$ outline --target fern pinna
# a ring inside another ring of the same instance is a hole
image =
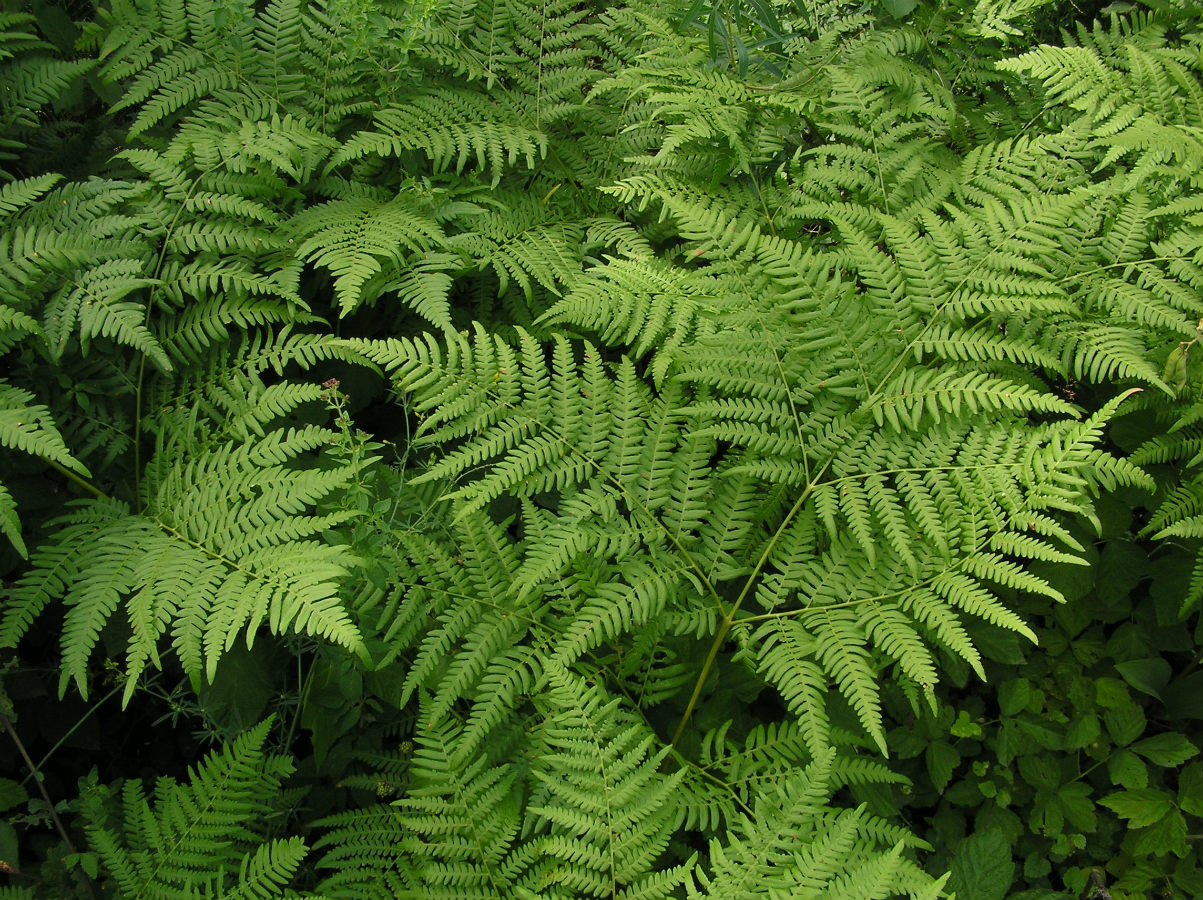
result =
[[[291,888],[332,897],[940,897],[945,880],[922,869],[928,851],[882,798],[898,785],[886,708],[936,709],[948,681],[991,674],[983,648],[1004,634],[1036,640],[1016,600],[1066,598],[1029,563],[1080,565],[1097,494],[1119,488],[1149,498],[1148,540],[1181,542],[1199,557],[1200,127],[1199,23],[1173,2],[1056,35],[1037,4],[962,4],[881,18],[839,1],[736,12],[701,2],[675,20],[654,5],[511,0],[111,0],[53,44],[38,37],[52,15],[2,14],[0,128],[1,442],[14,467],[0,485],[0,528],[18,555],[0,623],[0,647],[17,648],[39,618],[60,620],[60,690],[95,691],[94,658],[121,656],[123,703],[176,674],[209,731],[232,738],[182,785],[164,779],[150,801],[134,779],[95,809],[86,833],[113,896],[274,896]],[[285,726],[234,727],[213,699],[216,678],[240,665],[237,642],[296,660],[262,704],[292,710]],[[314,798],[305,848],[272,800],[291,767],[268,743],[295,751]],[[72,105],[93,117],[99,164],[40,153]],[[45,464],[70,504],[46,513],[23,486]],[[1010,45],[1033,22],[1050,42],[1021,53]],[[1197,616],[1201,567],[1182,612]],[[165,864],[150,849],[165,842],[181,849]],[[394,802],[366,804],[362,786]]]

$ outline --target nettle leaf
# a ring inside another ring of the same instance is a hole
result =
[[[1171,665],[1161,656],[1115,663],[1115,668],[1130,686],[1160,700],[1162,691],[1168,683],[1171,675]]]
[[[1108,772],[1112,784],[1128,789],[1142,789],[1148,786],[1149,774],[1147,765],[1134,753],[1126,748],[1115,751],[1108,760]]]
[[[1177,809],[1173,809],[1157,822],[1137,833],[1133,848],[1135,853],[1163,856],[1169,852],[1181,858],[1187,856],[1190,850],[1187,838],[1187,825],[1184,817]]]
[[[1203,765],[1196,763],[1181,769],[1178,780],[1179,786],[1178,801],[1181,809],[1188,814],[1196,816],[1203,816]]]

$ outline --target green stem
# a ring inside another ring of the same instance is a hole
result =
[[[88,718],[94,713],[109,699],[122,689],[121,686],[116,686],[89,708],[76,722],[50,749],[34,768],[40,771],[64,742],[69,739],[74,732],[79,729]],[[28,781],[30,777],[34,777],[34,769],[30,769],[30,774],[23,779],[22,784]]]
[[[78,486],[100,499],[106,500],[111,498],[86,479],[54,460],[46,459],[45,461],[55,470]]]
[[[705,683],[708,679],[719,651],[731,628],[737,613],[748,596],[781,537],[803,507],[832,461],[828,460],[811,481],[791,508],[766,545],[754,569],[748,576],[738,597],[730,609],[725,612],[696,682],[688,704],[674,733],[671,744],[676,747],[700,698]]]
[[[297,708],[291,720],[284,746],[286,750],[291,747],[299,720],[307,703],[316,669],[316,664],[311,664],[305,678]],[[301,660],[299,654],[297,658],[298,676],[301,665]]]

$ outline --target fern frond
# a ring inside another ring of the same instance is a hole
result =
[[[669,749],[653,750],[657,740],[648,727],[622,711],[617,698],[607,700],[602,691],[557,665],[548,668],[549,690],[540,696],[539,708],[545,718],[535,734],[536,762],[532,769],[535,786],[529,811],[534,818],[537,837],[519,850],[511,864],[521,866],[523,882],[528,889],[568,891],[577,896],[660,896],[685,878],[686,866],[655,875],[652,864],[667,844],[673,824],[672,796],[683,774],[664,775],[658,770]]]
[[[714,330],[712,320],[703,313],[709,308],[718,306],[721,301],[710,293],[714,286],[711,279],[699,278],[688,270],[670,266],[656,259],[609,259],[606,264],[590,269],[571,291],[538,320],[539,326],[568,325],[596,332],[604,345],[629,347],[636,359],[653,353],[651,372],[657,387],[662,387],[677,350],[697,334]]]
[[[89,473],[86,467],[72,456],[48,408],[34,402],[35,396],[30,392],[0,380],[0,445],[18,450],[28,454],[41,457],[87,477]]]
[[[298,838],[265,842],[254,824],[272,811],[282,780],[294,770],[291,761],[282,756],[265,755],[262,748],[272,724],[271,718],[211,754],[191,773],[189,784],[179,784],[169,778],[159,779],[152,798],[147,798],[138,780],[127,782],[122,794],[121,819],[113,826],[94,817],[88,828],[88,840],[121,888],[125,897],[212,896],[257,898],[272,895],[289,881],[306,854],[306,845]],[[214,893],[199,886],[207,884],[217,889]]]
[[[400,274],[407,265],[421,260],[420,255],[440,247],[444,240],[442,229],[422,212],[415,200],[403,193],[390,201],[358,200],[334,200],[307,210],[291,220],[290,231],[298,241],[297,256],[327,268],[335,277],[334,289],[344,315],[377,298],[365,292],[365,286],[373,276],[384,271]],[[450,320],[433,322],[449,329]],[[422,311],[432,311],[429,304],[424,304]]]
[[[146,278],[142,261],[128,258],[110,260],[86,269],[71,283],[66,284],[47,304],[48,342],[52,355],[60,356],[66,342],[64,337],[77,329],[85,353],[90,340],[97,337],[108,338],[142,352],[162,371],[169,372],[173,367],[164,349],[145,324],[146,317],[145,304],[126,300],[129,295],[157,284],[156,280]]]
[[[401,837],[382,846],[386,859],[375,859],[355,846],[330,852],[321,864],[341,870],[330,881],[341,886],[365,875],[374,880],[372,871],[398,866],[418,886],[456,896],[503,897],[511,893],[515,885],[504,862],[519,834],[519,807],[513,788],[517,773],[511,765],[489,765],[486,755],[466,760],[457,748],[460,729],[448,720],[424,729],[417,739],[411,766],[411,786],[406,798],[396,802],[390,817],[382,822],[391,834]],[[340,834],[324,837],[322,846],[334,844]],[[362,840],[362,828],[347,835]],[[366,859],[371,869],[356,872]],[[373,842],[362,846],[370,852]]]
[[[829,813],[826,802],[830,793],[834,750],[819,753],[811,764],[766,786],[757,801],[754,816],[741,815],[722,841],[713,838],[710,844],[710,871],[699,873],[697,883],[687,883],[690,898],[713,896],[751,898],[783,895],[810,898],[845,896],[884,898],[904,893],[915,897],[921,892],[934,896],[939,886],[915,864],[900,857],[904,845],[897,836],[866,837],[872,817],[863,808]]]
[[[408,151],[421,150],[430,159],[436,172],[451,168],[460,174],[471,159],[481,170],[492,170],[495,185],[507,166],[513,167],[521,159],[529,170],[547,153],[547,137],[539,131],[521,126],[517,117],[507,104],[487,101],[479,92],[445,88],[436,92],[412,94],[404,106],[383,108],[373,115],[375,130],[359,132],[331,157],[328,165],[332,167],[373,154],[377,156],[401,156]]]
[[[346,519],[347,514],[308,515],[309,506],[347,483],[352,474],[348,469],[304,470],[289,466],[295,458],[326,443],[330,433],[314,426],[303,430],[274,430],[244,445],[231,444],[184,460],[172,460],[169,447],[160,452],[166,456],[152,465],[147,483],[147,508],[140,515],[101,500],[73,516],[61,535],[80,535],[74,550],[82,565],[65,567],[57,555],[38,556],[5,620],[5,639],[16,640],[48,597],[61,593],[69,609],[64,623],[62,690],[72,678],[87,697],[86,665],[100,630],[124,601],[131,625],[125,695],[127,702],[147,662],[158,663],[157,640],[168,631],[193,682],[212,677],[219,659],[243,631],[250,645],[261,622],[275,633],[293,631],[321,636],[362,654],[362,638],[339,600],[338,588],[356,559],[345,550],[314,541],[316,534]],[[87,522],[87,537],[78,534]]]
[[[42,175],[8,182],[0,186],[0,215],[8,216],[30,205],[62,180],[63,176],[56,173],[48,173]]]

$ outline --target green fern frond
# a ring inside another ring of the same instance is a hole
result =
[[[86,467],[73,457],[65,443],[52,415],[47,407],[33,402],[36,398],[31,392],[0,381],[0,445],[44,458],[87,477],[89,473]]]
[[[325,444],[331,433],[316,427],[299,430],[274,430],[244,445],[231,444],[181,460],[173,459],[168,446],[148,471],[145,511],[135,515],[122,505],[98,500],[70,518],[61,534],[74,537],[78,563],[67,565],[54,552],[34,558],[34,567],[15,594],[13,608],[5,612],[4,639],[15,642],[50,596],[62,596],[68,609],[63,631],[62,690],[73,679],[84,696],[88,696],[87,663],[102,627],[124,602],[130,623],[125,697],[128,701],[146,664],[158,664],[157,641],[168,631],[189,676],[198,684],[202,676],[212,679],[218,661],[243,631],[249,646],[262,622],[275,633],[294,631],[322,637],[363,654],[362,638],[339,600],[338,587],[357,560],[344,549],[321,544],[314,536],[348,518],[347,512],[314,517],[306,512],[311,505],[348,483],[354,473],[348,469],[304,470],[291,466],[292,460]]]
[[[314,845],[315,851],[324,851],[317,864],[319,868],[334,870],[318,884],[322,895],[357,900],[375,900],[381,896],[400,897],[417,895],[422,889],[417,867],[399,851],[404,840],[412,840],[403,827],[401,814],[388,805],[353,811],[325,819],[318,823],[330,828]]]
[[[651,372],[657,387],[662,387],[677,350],[698,334],[712,331],[715,325],[704,312],[722,302],[710,293],[715,286],[711,279],[699,278],[688,270],[670,266],[657,259],[610,259],[606,264],[589,269],[571,291],[537,321],[539,326],[569,325],[595,332],[604,345],[629,347],[636,359],[652,353]]]
[[[8,216],[30,205],[62,180],[62,176],[55,173],[48,173],[38,176],[16,180],[0,185],[0,215]]]
[[[1202,145],[1196,131],[1203,122],[1199,103],[1201,96],[1198,79],[1166,44],[1164,30],[1158,23],[1147,21],[1127,35],[1117,21],[1108,30],[1100,25],[1092,32],[1080,26],[1076,36],[1080,46],[1045,46],[998,64],[1002,70],[1023,73],[1042,81],[1052,100],[1076,111],[1100,143],[1110,149],[1099,164],[1101,169],[1130,154],[1136,158],[1136,172],[1153,171],[1167,155],[1178,163],[1196,166]]]
[[[20,533],[20,522],[17,512],[16,502],[7,488],[0,482],[0,532],[4,535],[23,558],[28,558],[28,551]]]
[[[106,261],[85,270],[71,283],[66,284],[47,304],[47,339],[52,356],[60,356],[66,342],[65,336],[77,330],[84,353],[93,338],[102,337],[133,348],[144,354],[162,371],[170,371],[173,367],[164,349],[145,324],[146,317],[145,304],[126,299],[129,295],[157,284],[156,280],[145,278],[143,261],[125,258]]]
[[[298,257],[329,269],[335,277],[334,285],[339,304],[344,315],[377,298],[365,292],[365,285],[378,273],[389,271],[395,276],[445,242],[443,231],[436,222],[426,216],[412,197],[402,194],[388,201],[360,200],[336,200],[310,208],[292,220],[289,229],[298,242],[296,253]],[[450,329],[449,319],[432,323]],[[423,304],[424,311],[432,311],[430,304]]]
[[[791,617],[767,621],[746,639],[744,654],[754,648],[758,669],[768,682],[774,685],[797,722],[810,750],[817,753],[831,746],[830,723],[824,696],[828,688],[828,678],[814,658],[817,647],[814,636]]]
[[[660,615],[669,605],[671,596],[678,587],[678,578],[661,575],[651,567],[634,565],[627,568],[622,582],[597,585],[558,636],[555,658],[562,665],[570,665],[586,652],[623,634],[636,631]]]
[[[1075,411],[1072,405],[1048,393],[984,374],[955,374],[933,371],[909,370],[878,390],[868,408],[879,425],[887,422],[895,428],[902,428],[904,421],[908,430],[918,430],[927,414],[934,424],[939,424],[942,413],[960,417],[965,410],[972,414],[983,412],[996,413],[1005,410],[1071,414]]]
[[[520,824],[518,799],[513,788],[517,773],[511,765],[491,765],[484,754],[468,760],[458,751],[459,728],[447,720],[423,730],[418,736],[411,763],[411,786],[405,799],[396,802],[388,815],[363,813],[333,822],[343,827],[321,839],[317,847],[333,846],[319,865],[339,870],[320,886],[328,891],[337,886],[340,896],[374,896],[362,892],[364,888],[380,889],[382,882],[402,888],[394,896],[412,895],[433,889],[449,896],[500,898],[512,894],[514,885],[505,860],[518,836]]]
[[[519,869],[524,887],[544,894],[605,897],[629,896],[662,897],[685,878],[688,864],[655,875],[653,863],[668,843],[674,821],[673,794],[683,774],[664,775],[658,770],[669,749],[653,750],[657,740],[648,727],[620,709],[619,698],[609,699],[596,687],[556,665],[549,668],[549,690],[540,696],[539,708],[544,720],[536,730],[531,802],[527,810],[533,817],[536,837],[516,852],[510,866]]]
[[[744,898],[782,896],[804,898],[853,897],[884,898],[904,894],[911,897],[936,896],[943,880],[937,881],[900,855],[904,845],[897,837],[866,837],[871,818],[863,808],[829,813],[827,807],[835,751],[821,752],[809,766],[766,786],[757,801],[754,816],[740,816],[723,841],[711,839],[709,872],[698,873],[697,883],[688,883],[690,898],[715,897]]]
[[[188,784],[179,784],[169,778],[159,779],[152,798],[147,798],[139,781],[128,781],[123,789],[120,819],[112,824],[94,816],[88,828],[88,840],[127,898],[166,898],[174,896],[220,897],[257,897],[278,896],[306,855],[306,845],[298,838],[268,841],[251,825],[272,811],[282,780],[294,770],[291,761],[284,756],[264,755],[263,746],[273,721],[269,719],[208,756],[192,773]]]
[[[1049,4],[1052,0],[1005,0],[1001,3],[979,0],[972,12],[971,31],[986,38],[996,38],[1005,42],[1014,37],[1022,36],[1024,32],[1014,24],[1018,20]]]
[[[542,132],[520,126],[513,110],[495,100],[490,102],[477,92],[445,88],[436,92],[411,95],[404,106],[384,108],[373,114],[375,130],[359,132],[329,159],[328,167],[334,167],[372,154],[383,157],[398,157],[415,150],[423,151],[433,164],[435,172],[451,169],[460,174],[471,160],[482,170],[492,170],[495,185],[507,166],[512,167],[521,159],[529,170],[535,167],[535,160],[547,155],[547,138]]]
[[[41,124],[40,114],[44,107],[58,99],[82,76],[95,67],[95,61],[86,59],[65,60],[55,58],[54,47],[37,37],[38,21],[33,14],[8,12],[0,15],[0,82],[5,86],[0,101],[0,160],[6,161],[18,158],[21,151],[26,149],[25,138],[31,138]],[[13,176],[0,168],[0,179],[7,181]]]

